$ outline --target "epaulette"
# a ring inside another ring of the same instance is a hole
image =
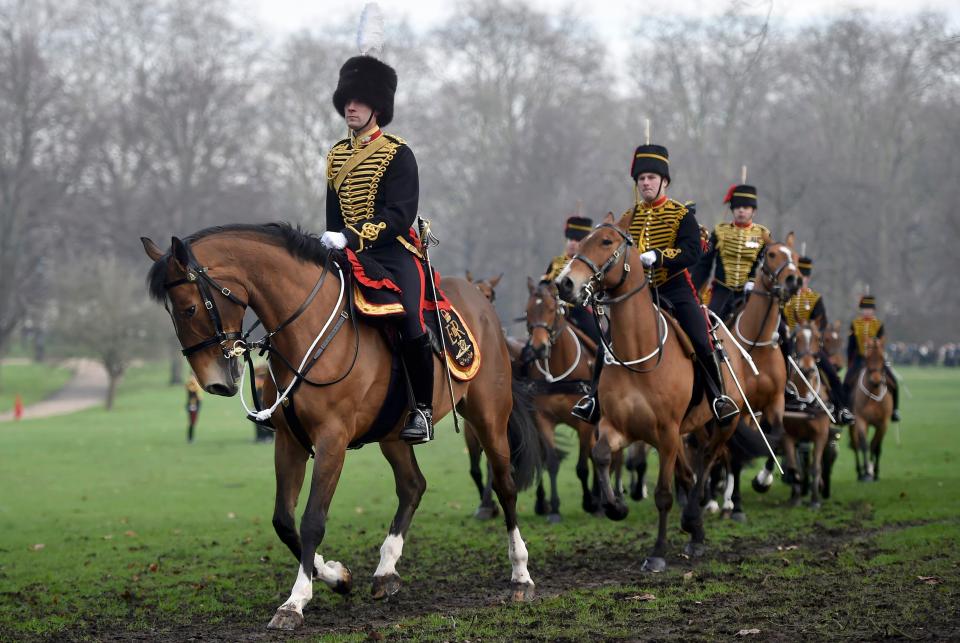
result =
[[[665,211],[678,212],[682,211],[684,215],[688,212],[688,208],[682,203],[670,198],[669,197],[663,206]]]
[[[400,145],[406,145],[406,140],[398,136],[392,134],[384,133],[384,136],[393,142]]]

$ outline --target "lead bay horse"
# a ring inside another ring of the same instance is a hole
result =
[[[882,443],[888,428],[893,409],[893,396],[888,388],[883,341],[877,338],[870,338],[865,345],[866,354],[864,366],[857,377],[853,400],[855,421],[850,430],[852,446],[854,450],[857,473],[859,481],[871,481],[879,479],[879,461]],[[875,428],[873,439],[868,441],[868,430],[871,425]]]
[[[277,432],[275,446],[276,500],[273,519],[275,531],[300,564],[290,596],[276,611],[269,628],[293,629],[303,624],[303,608],[312,597],[315,577],[340,594],[352,590],[352,574],[342,562],[326,561],[317,551],[326,530],[329,507],[341,473],[348,445],[364,435],[375,419],[389,387],[392,359],[391,347],[381,330],[357,320],[344,293],[352,283],[349,277],[336,278],[341,266],[348,266],[342,254],[327,252],[317,237],[285,224],[233,225],[205,229],[182,240],[174,237],[167,253],[146,237],[141,239],[146,253],[154,262],[148,277],[151,294],[167,306],[185,354],[202,387],[211,394],[230,396],[237,394],[243,344],[242,325],[245,310],[249,306],[272,335],[271,365],[277,382],[267,380],[266,401],[277,401],[277,386],[285,388],[295,376],[288,364],[310,354],[334,318],[352,319],[323,337],[322,357],[308,375],[315,385],[303,384],[296,392],[295,413],[315,452],[309,495],[298,533],[293,513],[305,476],[309,453],[295,438],[282,412],[271,417]],[[528,483],[535,477],[537,433],[530,412],[514,404],[510,363],[499,322],[491,304],[465,279],[444,280],[444,290],[473,332],[482,359],[479,371],[470,382],[453,382],[457,407],[475,430],[493,470],[493,486],[504,510],[514,600],[529,599],[535,586],[527,568],[528,554],[517,525],[515,481],[511,474],[511,455],[518,479]],[[399,505],[382,546],[372,588],[374,598],[384,598],[399,591],[400,579],[395,570],[407,530],[427,485],[411,446],[397,439],[402,418],[378,444],[394,472]],[[437,420],[452,410],[445,374],[436,360],[434,408]],[[529,446],[511,451],[511,443]]]
[[[705,482],[723,444],[734,431],[736,417],[723,427],[716,426],[709,403],[695,373],[696,364],[690,359],[678,333],[679,326],[666,318],[655,304],[648,281],[628,230],[631,215],[630,211],[617,222],[610,215],[581,242],[580,251],[556,279],[562,297],[571,303],[601,305],[608,310],[614,355],[602,372],[598,388],[601,413],[599,436],[592,454],[601,485],[603,506],[607,516],[618,521],[628,514],[626,503],[615,494],[610,483],[609,469],[613,453],[640,439],[658,450],[660,464],[655,496],[659,516],[657,540],[642,569],[655,572],[666,570],[667,518],[673,503],[672,482],[679,461],[678,481],[688,494],[680,525],[692,537],[684,552],[695,557],[705,553],[702,507],[705,502]],[[725,325],[719,330],[735,372],[742,381],[746,365]],[[694,472],[683,455],[682,436],[696,432]],[[742,409],[743,401],[724,365],[723,371],[728,393]]]

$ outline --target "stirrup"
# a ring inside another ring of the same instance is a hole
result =
[[[727,423],[731,420],[741,411],[732,398],[724,394],[715,397],[712,403],[712,411],[717,421],[722,425]]]
[[[838,424],[846,425],[849,426],[854,424],[855,420],[855,416],[851,413],[849,409],[845,407],[841,407],[838,416]]]
[[[892,412],[891,419],[892,422],[901,422],[900,414],[898,409],[894,409]]]
[[[571,415],[588,423],[593,425],[599,421],[600,415],[596,394],[589,394],[584,396],[575,404],[571,410]]]
[[[434,433],[432,419],[432,410],[428,405],[417,404],[415,408],[410,411],[407,417],[405,425],[401,431],[399,437],[404,441],[412,445],[422,444],[430,441],[434,438]]]

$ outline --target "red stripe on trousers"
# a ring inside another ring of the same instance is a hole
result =
[[[714,347],[712,340],[712,337],[709,331],[710,327],[710,320],[707,311],[702,308],[698,293],[692,281],[689,271],[684,269],[683,273],[686,281],[694,295],[694,300],[700,308],[705,320],[708,342],[712,351]]]

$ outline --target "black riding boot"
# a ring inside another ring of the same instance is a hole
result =
[[[698,355],[698,361],[713,384],[711,392],[712,399],[711,408],[717,421],[722,425],[727,424],[739,413],[739,409],[733,399],[726,395],[720,362],[722,358],[717,351],[712,354]]]
[[[574,406],[571,411],[572,415],[590,424],[597,424],[600,418],[600,410],[598,402],[598,383],[603,368],[604,356],[604,349],[602,343],[597,346],[598,348],[591,385],[591,392],[580,399]]]
[[[830,389],[831,401],[835,408],[835,418],[838,424],[845,425],[852,425],[854,421],[854,417],[849,409],[847,396],[835,369],[829,359],[827,355],[821,355],[818,359],[818,365],[821,371],[827,379]]]
[[[433,353],[428,333],[424,334],[417,338],[404,341],[401,347],[402,355],[412,387],[415,405],[408,415],[404,426],[400,433],[400,438],[411,444],[420,444],[433,440],[432,406],[434,382],[434,368]]]
[[[896,422],[900,422],[901,420],[899,412],[899,384],[890,369],[886,367],[886,372],[889,382],[892,382],[892,385],[888,385],[893,397],[893,409],[891,417],[891,421]]]

